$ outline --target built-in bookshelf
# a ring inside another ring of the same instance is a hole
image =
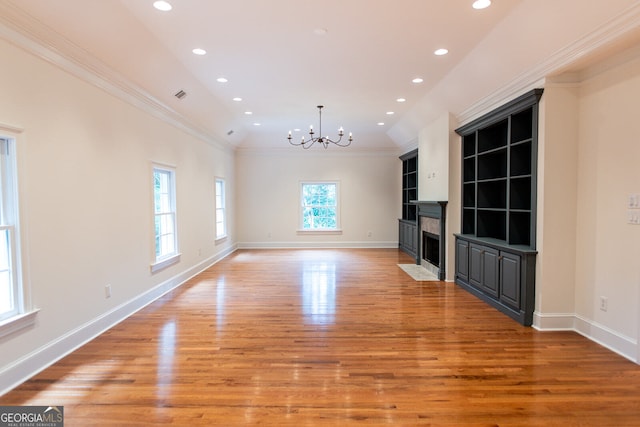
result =
[[[416,257],[418,253],[417,219],[417,206],[415,202],[418,198],[418,151],[417,149],[400,156],[402,167],[402,215],[399,221],[399,247],[410,255]]]
[[[402,162],[403,174],[402,197],[402,219],[410,221],[417,221],[417,206],[410,202],[418,199],[418,156],[417,150],[414,150],[400,157]]]
[[[499,240],[508,245],[521,245],[526,247],[535,248],[535,203],[536,191],[534,166],[537,150],[537,91],[527,97],[534,104],[526,106],[515,112],[496,117],[488,124],[471,126],[467,125],[457,130],[462,136],[462,234]]]
[[[535,89],[476,120],[456,130],[462,140],[461,233],[456,235],[456,282],[492,305],[526,325],[530,325],[532,320],[535,294],[536,214],[536,192],[538,105],[543,89]]]

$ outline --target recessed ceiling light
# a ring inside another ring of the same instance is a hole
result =
[[[224,83],[228,82],[228,80],[227,79],[223,77],[219,77],[218,79],[217,77],[217,82]]]
[[[166,1],[161,0],[153,2],[153,6],[158,10],[163,11],[170,11],[172,8],[171,4]]]
[[[446,55],[448,52],[448,50],[444,48],[440,48],[435,51],[434,54],[439,56]]]
[[[422,83],[424,80],[422,78],[418,77],[412,80],[412,82],[418,84],[418,83]]]
[[[238,97],[235,97],[234,96],[233,101],[238,102],[242,101],[242,98]]]
[[[377,125],[379,126],[383,126],[386,124],[383,122],[378,122]]]
[[[203,56],[201,55],[205,55],[207,53],[206,50],[199,48],[194,48],[192,51],[193,54]]]
[[[253,123],[254,126],[259,126],[262,124],[255,122],[257,123]]]
[[[491,0],[476,0],[472,5],[474,9],[483,9],[489,7],[491,4]]]
[[[388,115],[392,115],[396,114],[392,111],[389,111],[385,113]]]
[[[318,28],[314,30],[314,33],[319,36],[323,36],[327,34],[328,30],[325,28]]]
[[[406,99],[404,98],[398,98],[396,101],[400,103],[402,103],[406,101]]]
[[[300,128],[296,128],[295,127],[294,132],[300,132]]]
[[[245,111],[244,114],[247,115],[251,115],[254,114],[250,111]]]

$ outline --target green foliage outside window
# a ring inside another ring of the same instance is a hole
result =
[[[337,184],[333,183],[317,183],[315,184],[302,184],[302,207],[303,229],[309,230],[320,229],[337,229]]]

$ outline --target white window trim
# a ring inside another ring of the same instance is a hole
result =
[[[12,166],[13,172],[12,180],[13,182],[13,202],[17,207],[15,223],[12,227],[14,236],[15,243],[13,249],[15,260],[13,268],[19,294],[17,301],[19,305],[17,314],[11,317],[6,318],[0,321],[0,338],[7,336],[35,324],[36,320],[36,316],[40,310],[32,306],[30,297],[31,293],[30,285],[25,271],[23,271],[21,258],[24,250],[24,245],[20,238],[21,232],[21,219],[19,175],[20,171],[19,162],[21,157],[18,153],[20,146],[18,142],[18,135],[22,133],[24,129],[0,123],[0,138],[5,139],[12,142],[11,146],[15,155]]]
[[[36,320],[36,315],[41,310],[37,309],[33,309],[29,311],[17,315],[0,322],[0,338],[7,336],[16,332],[20,330],[31,326],[35,324]]]
[[[181,254],[179,252],[167,257],[161,259],[155,262],[150,265],[151,273],[155,273],[164,269],[170,266],[179,262],[180,262]]]
[[[155,217],[154,182],[153,182],[155,170],[171,172],[172,176],[171,189],[173,197],[172,204],[173,204],[172,208],[174,213],[174,243],[176,251],[173,253],[157,258],[155,255],[156,251],[155,242],[155,218],[152,224],[152,233],[153,237],[152,252],[154,260],[150,265],[150,270],[152,274],[162,270],[181,261],[181,255],[179,248],[178,230],[177,209],[176,178],[176,167],[169,165],[157,163],[153,162],[151,166],[152,206],[152,211]]]
[[[226,196],[227,192],[226,185],[226,180],[221,177],[216,177],[214,182],[214,200],[215,204],[214,208],[215,228],[215,242],[219,242],[224,240],[228,237],[227,210]],[[224,233],[218,237],[217,232],[218,211],[217,200],[217,185],[219,181],[222,182],[223,188],[223,196],[222,194],[223,202],[223,212],[224,219],[223,223],[224,227]]]
[[[299,224],[295,234],[302,235],[300,234],[311,235],[337,235],[342,234],[341,221],[341,198],[340,181],[334,180],[307,180],[305,181],[300,181],[298,201],[298,220]],[[336,211],[336,228],[318,229],[304,229],[303,226],[304,219],[303,218],[303,212],[304,208],[302,204],[303,186],[306,185],[312,185],[315,184],[336,184],[336,198],[337,202]]]

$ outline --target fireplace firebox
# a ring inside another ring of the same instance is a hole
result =
[[[418,225],[419,253],[416,258],[416,263],[424,267],[435,274],[439,280],[445,280],[446,274],[445,268],[446,216],[446,201],[416,201],[418,208]]]
[[[439,268],[440,266],[440,241],[439,236],[429,233],[425,231],[422,231],[422,259],[427,262]]]

